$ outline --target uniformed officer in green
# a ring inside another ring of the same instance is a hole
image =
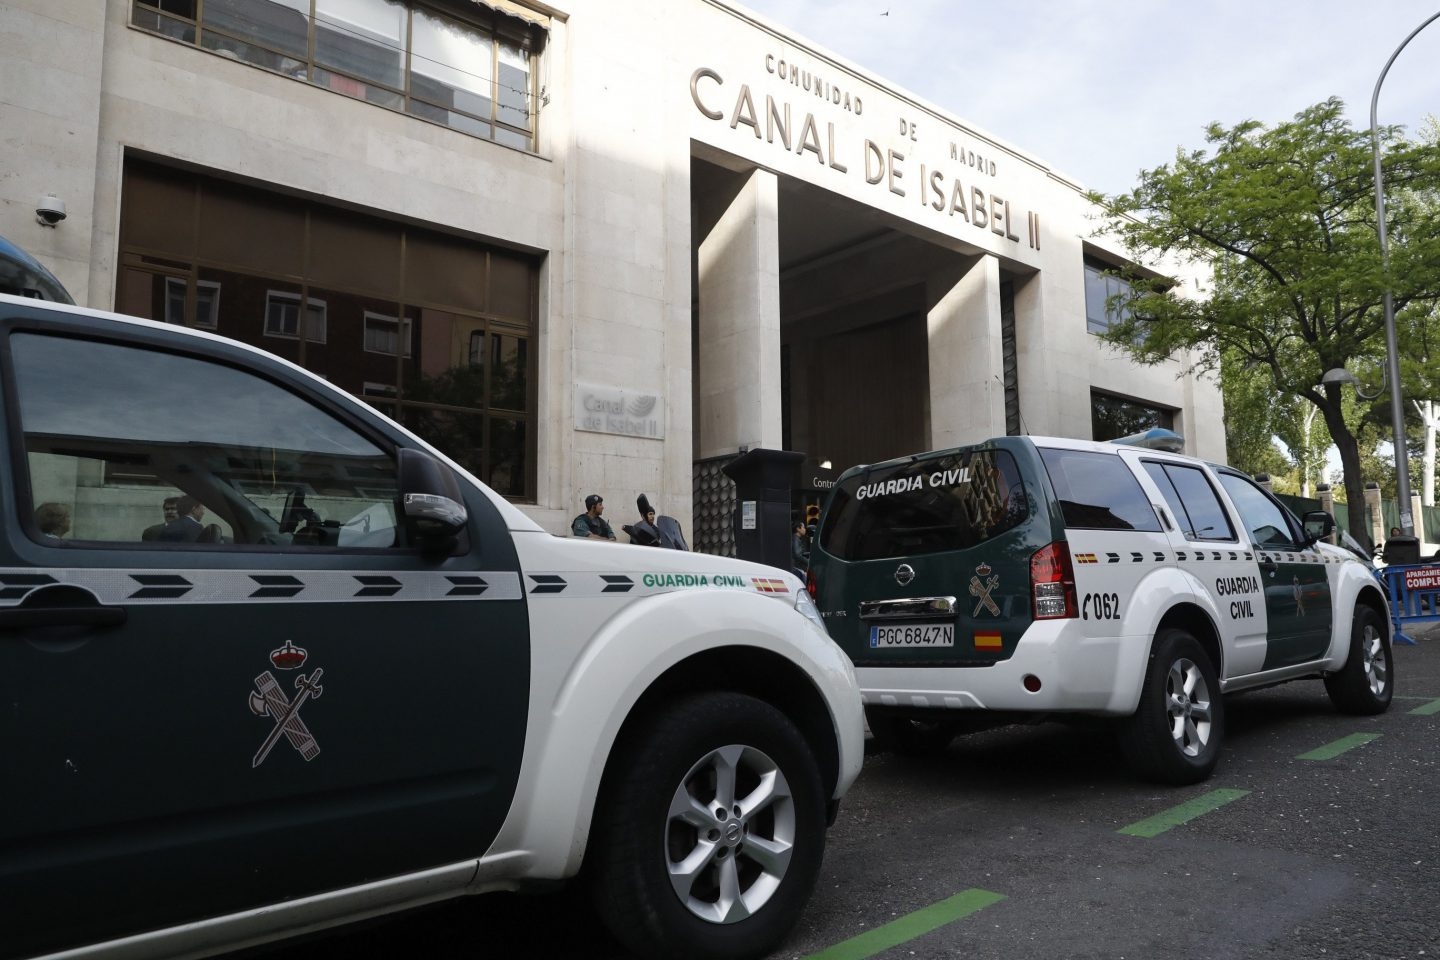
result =
[[[572,521],[572,534],[577,537],[615,541],[616,537],[610,525],[602,517],[604,506],[603,498],[597,494],[591,494],[585,500],[586,512],[579,515]]]

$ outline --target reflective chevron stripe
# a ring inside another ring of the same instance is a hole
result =
[[[520,577],[512,571],[493,571],[454,573],[425,571],[169,570],[142,571],[89,568],[32,570],[0,570],[0,606],[16,606],[35,588],[61,584],[84,588],[105,604],[283,603],[288,602],[326,603],[437,600],[515,600],[521,597]]]

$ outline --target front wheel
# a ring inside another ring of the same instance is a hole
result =
[[[1392,653],[1389,630],[1373,608],[1361,605],[1354,612],[1349,656],[1340,671],[1325,677],[1326,690],[1335,706],[1343,713],[1358,715],[1374,715],[1387,711],[1393,695],[1393,680],[1391,675]]]
[[[681,956],[703,960],[741,960],[770,953],[789,932],[812,892],[823,856],[826,824],[823,789],[817,765],[803,737],[783,713],[763,701],[738,693],[704,693],[673,703],[642,721],[644,725],[618,743],[596,813],[588,872],[597,909],[617,938],[638,955],[656,958]]]
[[[1208,655],[1192,634],[1180,628],[1165,628],[1155,637],[1136,712],[1120,724],[1120,745],[1133,769],[1147,780],[1176,785],[1196,783],[1208,779],[1217,764],[1223,733],[1223,707],[1217,675]]]

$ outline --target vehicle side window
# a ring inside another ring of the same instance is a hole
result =
[[[47,335],[16,333],[10,343],[32,497],[29,530],[43,543],[55,538],[98,544],[257,544],[285,548],[384,548],[398,545],[395,503],[398,489],[396,461],[376,445],[313,404],[261,377],[218,363],[148,349]],[[61,511],[67,516],[62,532],[54,518]]]
[[[1186,539],[1200,541],[1235,541],[1235,533],[1215,491],[1201,468],[1182,464],[1145,461],[1143,465],[1169,506]]]
[[[1220,481],[1239,514],[1256,547],[1293,548],[1297,545],[1288,512],[1246,477],[1230,473],[1220,473]]]
[[[1075,528],[1159,531],[1160,527],[1156,512],[1128,466],[1117,455],[1043,447],[1040,452],[1060,504],[1067,527]]]
[[[1006,450],[979,449],[880,468],[845,479],[836,487],[821,533],[821,546],[828,552],[844,560],[866,560],[925,554],[973,547],[1021,524],[1029,515],[1027,498],[1016,461]]]

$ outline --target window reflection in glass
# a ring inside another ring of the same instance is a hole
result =
[[[288,391],[235,369],[168,354],[127,347],[19,333],[12,338],[25,432],[77,436],[98,435],[161,443],[182,443],[201,436],[211,443],[258,447],[278,446],[299,451],[375,455],[376,448],[325,413],[297,401]]]
[[[528,368],[528,338],[509,334],[495,333],[490,336],[491,350],[491,407],[522,411],[526,408],[526,375]]]
[[[267,294],[265,317],[265,335],[272,337],[299,339],[302,326],[300,296],[271,289]],[[326,301],[307,296],[303,324],[305,340],[324,344],[327,336],[327,306]]]
[[[1293,548],[1295,544],[1287,512],[1247,478],[1227,473],[1220,473],[1221,485],[1230,498],[1255,544],[1260,547],[1283,548]]]
[[[131,190],[132,172],[128,166],[120,236],[124,263],[116,293],[116,308],[135,315],[189,325],[212,322],[217,333],[260,347],[302,366],[403,423],[406,403],[492,424],[471,429],[430,417],[441,451],[464,460],[483,479],[489,469],[507,496],[533,497],[533,465],[526,451],[505,446],[535,442],[532,364],[534,261],[456,238],[434,235],[375,218],[328,233],[319,227],[336,217],[314,204],[272,203],[268,194],[255,190],[255,203],[223,186],[230,204],[219,212],[209,181],[137,164],[145,176],[185,180],[204,208],[217,208],[216,216],[198,221],[195,234],[178,238],[175,257],[160,260],[135,247],[133,217],[150,223],[174,203],[168,194],[144,202],[146,194]],[[216,246],[215,234],[248,217],[247,237],[298,238],[284,257],[224,267],[196,265],[193,258],[224,262],[251,249],[248,245]],[[449,309],[396,302],[402,273],[405,290],[421,302],[455,304]],[[309,322],[301,323],[300,303],[311,303]],[[452,435],[462,438],[460,450],[443,446]],[[354,237],[374,233],[376,242],[354,243]],[[486,441],[502,444],[486,454]],[[388,288],[382,277],[397,279]],[[388,298],[378,290],[394,288]]]
[[[303,58],[307,53],[310,0],[206,0],[204,7],[206,34],[205,45],[212,49],[225,50],[218,37],[211,39],[210,30],[219,30],[242,39],[253,40],[264,47]],[[240,58],[274,68],[275,64],[263,62],[255,55]]]
[[[221,55],[244,61],[285,75],[297,79],[306,79],[307,67],[303,61],[276,53],[264,47],[242,41],[207,29],[202,40],[202,46]]]
[[[196,29],[194,25],[175,18],[182,17],[194,21],[196,0],[138,0],[133,11],[132,24],[143,29],[151,30],[166,36],[189,43],[195,42]]]
[[[482,413],[443,409],[438,407],[405,402],[402,406],[401,422],[418,435],[441,450],[477,477],[484,478],[484,437],[485,419]]]
[[[242,61],[360,99],[523,150],[533,150],[534,99],[531,43],[544,35],[532,29],[521,39],[497,35],[497,22],[478,12],[475,22],[449,16],[407,0],[313,0],[294,0],[133,0],[133,25]]]
[[[461,131],[474,136],[489,138],[492,124],[461,113],[419,100],[412,100],[409,105],[409,112],[417,116]]]
[[[214,549],[242,543],[272,547],[389,547],[397,544],[394,507],[397,485],[394,461],[374,444],[311,403],[260,377],[220,364],[150,350],[32,334],[11,337],[20,415],[35,502],[63,503],[73,511],[72,540],[144,543],[170,548],[183,543]],[[199,522],[182,530],[163,530],[162,500],[184,494],[205,508]]]
[[[1130,315],[1129,307],[1123,304],[1112,306],[1109,299],[1117,295],[1128,297],[1132,292],[1132,285],[1121,277],[1107,274],[1113,267],[1100,261],[1087,258],[1084,267],[1087,328],[1091,333],[1104,333],[1117,321],[1128,319]]]
[[[517,45],[507,41],[501,41],[499,51],[498,82],[498,108],[496,117],[500,122],[525,130],[529,129],[530,116],[529,95],[530,89],[529,58],[526,52]]]
[[[457,109],[486,119],[490,117],[490,97],[492,86],[492,51],[490,38],[477,29],[417,8],[412,18],[411,93],[446,107]]]
[[[391,356],[395,356],[401,353],[403,339],[403,356],[408,357],[412,356],[412,329],[410,321],[406,319],[403,323],[396,317],[366,311],[364,325],[364,349],[368,352]]]
[[[315,55],[317,64],[359,78],[399,89],[403,87],[404,44],[406,13],[404,4],[395,0],[315,0]]]
[[[501,418],[492,418],[490,428],[490,440],[488,469],[482,477],[493,489],[505,496],[515,497],[524,496],[526,469],[526,422]]]
[[[1091,392],[1092,419],[1092,439],[1104,441],[1116,439],[1154,428],[1174,429],[1174,411],[1095,391]]]

